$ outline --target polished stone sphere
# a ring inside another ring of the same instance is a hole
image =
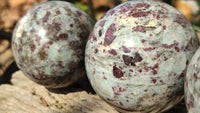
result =
[[[15,60],[18,66],[24,73],[27,77],[36,82],[49,88],[56,88],[65,87],[71,84],[76,81],[81,77],[85,75],[84,66],[84,55],[85,45],[90,32],[93,26],[93,22],[89,16],[83,11],[79,8],[72,4],[67,2],[55,1],[50,1],[52,2],[47,2],[37,5],[31,9],[20,19],[15,27],[12,38],[12,48]]]
[[[88,77],[94,89],[98,95],[108,103],[113,106],[118,110],[122,112],[139,112],[143,113],[156,112],[160,113],[172,107],[180,101],[183,97],[184,78],[188,64],[190,61],[198,46],[198,39],[190,23],[183,15],[170,5],[161,2],[140,0],[141,1],[131,1],[123,3],[108,11],[95,25],[91,33],[86,46],[85,59],[85,63]]]
[[[185,93],[185,101],[188,111],[188,113],[199,113],[200,111],[200,100],[199,102],[200,96],[200,47],[196,52],[191,61],[188,67],[187,72],[185,79],[185,85],[184,89]]]

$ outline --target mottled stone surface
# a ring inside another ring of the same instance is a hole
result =
[[[89,34],[93,26],[93,22],[87,14],[79,8],[72,4],[67,2],[55,1],[47,2],[37,5],[28,11],[20,20],[17,24],[14,30],[12,40],[12,47],[14,55],[15,60],[18,66],[28,77],[34,81],[47,87],[51,87],[55,88],[67,86],[78,79],[84,75],[84,54],[85,44]]]
[[[126,111],[147,113],[152,112],[162,112],[172,107],[180,101],[183,97],[184,76],[185,76],[187,66],[198,46],[198,39],[189,21],[179,12],[174,8],[164,3],[152,1],[129,1],[114,8],[107,12],[96,24],[92,32],[91,33],[86,46],[85,63],[88,77],[96,93],[107,102],[115,107],[120,111]]]
[[[185,101],[188,111],[188,113],[199,113],[200,111],[200,101],[199,103],[200,95],[200,53],[199,55],[200,51],[200,47],[196,52],[191,61],[188,67],[186,76],[185,81]]]

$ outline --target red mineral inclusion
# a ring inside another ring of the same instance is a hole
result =
[[[139,53],[137,51],[135,54],[134,60],[133,58],[134,62],[139,62],[143,60]]]
[[[173,21],[176,22],[180,24],[184,27],[185,27],[189,24],[188,23],[183,17],[178,15],[176,19]]]
[[[146,32],[145,27],[140,25],[141,26],[137,26],[132,28],[133,32],[136,32],[134,31],[145,33]]]
[[[51,13],[50,13],[48,10],[43,18],[43,22],[47,22]]]
[[[102,20],[104,21],[101,21],[99,25],[102,27],[103,27],[106,21],[107,20]]]
[[[113,49],[112,49],[108,51],[108,53],[113,55],[117,55],[117,52]]]
[[[194,73],[193,75],[196,81],[197,81],[198,78],[197,73]]]
[[[94,53],[96,54],[98,51],[98,49],[96,47]]]
[[[110,45],[116,37],[116,36],[113,35],[116,30],[116,27],[114,23],[113,24],[112,23],[106,32],[105,38],[104,41],[104,45]]]
[[[120,78],[124,76],[122,75],[124,74],[120,69],[115,66],[117,65],[113,66],[113,74],[116,78]]]
[[[59,35],[59,38],[65,40],[69,39],[68,38],[68,34],[64,33],[63,33]]]
[[[127,55],[123,55],[122,57],[125,64],[129,66],[130,65],[135,66],[134,62],[133,61],[133,57],[131,57]]]

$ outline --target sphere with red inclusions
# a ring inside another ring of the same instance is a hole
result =
[[[184,89],[185,93],[185,101],[188,111],[188,113],[199,113],[200,111],[200,101],[199,103],[200,95],[200,70],[199,72],[200,68],[200,49],[199,47],[192,59],[190,63],[189,64],[187,71],[187,73],[185,79],[185,85]]]
[[[189,21],[179,12],[173,7],[161,2],[140,0],[141,1],[130,1],[122,4],[108,11],[95,25],[86,45],[85,62],[87,74],[92,86],[98,95],[108,103],[113,106],[118,110],[122,112],[130,112],[137,113],[135,112],[147,113],[151,112],[153,113],[158,112],[160,113],[172,107],[180,101],[183,97],[184,78],[188,64],[190,61],[198,46],[198,39]]]
[[[93,26],[93,22],[89,16],[83,11],[79,8],[72,4],[67,2],[55,1],[50,1],[52,2],[47,2],[37,5],[31,9],[20,19],[15,28],[13,33],[12,40],[12,48],[15,60],[19,68],[23,71],[26,76],[37,83],[45,86],[49,88],[56,88],[65,87],[71,84],[76,81],[80,78],[85,75],[84,66],[84,53],[86,41]]]

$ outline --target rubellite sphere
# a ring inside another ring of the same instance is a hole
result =
[[[108,11],[95,25],[91,33],[86,46],[85,58],[85,62],[87,74],[92,86],[98,95],[108,103],[113,106],[118,110],[122,112],[139,112],[143,113],[156,112],[162,112],[170,108],[179,102],[183,97],[184,76],[185,76],[187,66],[198,46],[198,39],[190,23],[183,15],[170,5],[161,2],[142,0],[132,1],[126,2]]]
[[[199,113],[200,111],[200,100],[199,102],[200,96],[200,53],[199,55],[200,51],[200,47],[196,52],[191,61],[188,67],[186,76],[185,81],[185,88],[184,86],[185,92],[185,101],[188,111],[188,113]]]
[[[15,60],[18,66],[24,73],[27,77],[36,82],[49,88],[56,88],[65,87],[76,81],[85,74],[84,69],[84,53],[86,41],[91,30],[93,26],[93,22],[89,16],[83,11],[79,8],[72,4],[67,2],[55,1],[50,1],[52,2],[47,2],[37,5],[31,9],[20,19],[15,28],[13,33],[12,40],[12,48]]]

